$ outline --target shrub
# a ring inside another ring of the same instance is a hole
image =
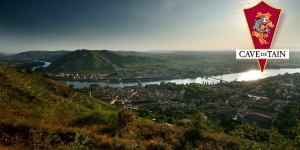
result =
[[[150,150],[170,150],[171,149],[169,145],[168,144],[163,142],[164,141],[157,141],[152,143],[151,143],[149,147],[147,148]]]
[[[115,121],[116,115],[117,114],[110,111],[98,110],[97,111],[93,111],[89,112],[81,117],[78,118],[74,123],[79,126],[86,125],[100,124],[113,126],[117,124],[116,119]]]
[[[119,111],[117,118],[118,123],[122,126],[125,126],[129,123],[134,122],[134,121],[136,117],[135,114],[131,111],[133,110],[128,110],[124,107],[120,110]]]

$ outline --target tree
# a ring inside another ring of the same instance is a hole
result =
[[[160,107],[157,107],[156,112],[159,114],[163,114],[164,112],[164,108],[162,106],[158,106]]]
[[[33,71],[31,67],[29,67],[26,69],[26,73],[31,74],[33,74]]]
[[[139,108],[138,111],[138,115],[139,117],[151,119],[156,118],[156,116],[146,108]]]
[[[165,86],[166,84],[167,83],[163,81],[160,83],[161,86]]]
[[[204,114],[204,106],[201,106],[196,114],[192,117],[191,122],[192,127],[197,130],[204,129],[207,127],[206,122],[206,116]]]
[[[133,111],[132,110],[128,110],[124,107],[120,110],[119,110],[117,118],[118,123],[122,126],[126,126],[127,124],[135,121],[136,117]]]
[[[167,117],[166,116],[162,114],[158,114],[157,116],[156,114],[156,121],[159,123],[163,123],[167,121]]]
[[[47,74],[43,74],[43,77],[51,79],[49,78],[51,77]]]
[[[69,84],[69,86],[73,91],[74,89],[74,84]]]
[[[175,123],[175,119],[172,117],[168,117],[168,118],[167,122],[171,124],[174,124]]]

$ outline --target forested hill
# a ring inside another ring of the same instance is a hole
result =
[[[36,51],[30,51],[22,52],[12,56],[12,58],[19,60],[35,60],[48,61],[52,61],[56,60],[65,55],[71,52],[71,51],[60,50],[56,51],[45,51],[40,50]]]
[[[75,51],[65,55],[59,59],[55,61],[47,68],[48,72],[69,72],[92,71],[111,71],[117,68],[121,68],[128,64],[158,64],[166,62],[164,61],[166,60],[153,58],[138,56],[128,56],[117,54],[111,51],[105,50],[77,50]]]

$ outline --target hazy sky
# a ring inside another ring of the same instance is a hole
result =
[[[21,0],[2,0],[0,3],[0,52],[18,52],[32,50],[63,50],[88,49],[99,50],[103,49],[112,50],[224,50],[242,48],[253,48],[252,42],[243,12],[243,8],[252,7],[261,0],[116,0],[112,1],[108,0]],[[292,50],[300,47],[300,0],[265,0],[265,2],[282,9],[281,17],[272,48],[289,48]]]

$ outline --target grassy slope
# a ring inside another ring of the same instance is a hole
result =
[[[65,101],[67,101],[70,103],[77,102],[81,103],[81,101],[87,101],[82,103],[85,107],[89,107],[89,105],[94,105],[92,104],[99,103],[99,107],[100,109],[102,104],[105,109],[115,109],[115,108],[108,104],[96,99],[90,98],[81,93],[76,92],[70,88],[66,84],[54,81],[35,74],[33,75],[25,74],[13,68],[9,67],[1,66],[0,71],[1,75],[6,78],[9,78],[7,82],[4,81],[2,84],[7,84],[13,88],[19,89],[23,92],[28,93],[33,96],[37,99],[48,103],[61,103]]]
[[[116,116],[116,108],[104,102],[85,96],[85,94],[76,92],[65,84],[56,82],[42,77],[38,75],[27,75],[20,72],[13,68],[0,66],[0,101],[0,130],[1,134],[0,141],[0,145],[11,146],[18,149],[22,149],[29,146],[29,149],[32,149],[34,144],[37,144],[43,141],[40,147],[51,147],[51,141],[55,140],[55,137],[60,139],[60,145],[71,143],[75,141],[74,136],[79,133],[79,127],[74,126],[74,122],[82,117],[91,113],[98,112],[103,115],[103,118],[108,117],[110,115]],[[105,119],[100,120],[105,123]],[[46,139],[48,142],[44,143]]]
[[[287,149],[294,149],[288,144],[281,144],[288,142],[279,136],[272,136],[270,143],[256,141],[243,138],[243,136],[232,136],[235,135],[252,134],[253,130],[246,125],[246,129],[235,131],[233,135],[226,134],[219,131],[218,126],[209,127],[201,123],[198,125],[199,115],[191,126],[180,127],[172,125],[159,124],[139,117],[136,121],[125,126],[119,126],[116,120],[117,116],[116,108],[106,104],[98,100],[86,97],[83,93],[77,93],[66,85],[62,83],[58,83],[49,79],[44,78],[38,75],[32,75],[24,74],[10,67],[0,66],[0,149],[20,149],[24,150],[29,149],[71,149],[134,149],[138,150],[149,149],[189,149],[193,148],[204,149],[279,149],[289,146]],[[282,141],[280,145],[277,145],[278,141]],[[201,128],[197,127],[201,124]]]

